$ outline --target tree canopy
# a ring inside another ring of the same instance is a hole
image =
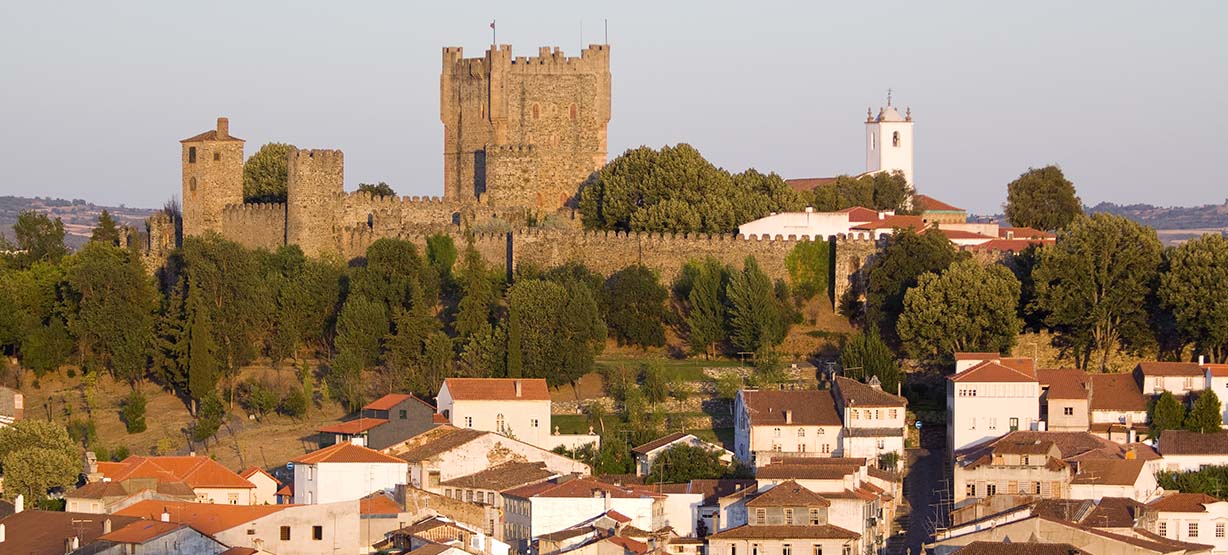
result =
[[[1159,296],[1171,310],[1183,335],[1194,342],[1197,348],[1218,362],[1228,362],[1228,286],[1228,239],[1221,236],[1208,234],[1167,251],[1168,271],[1160,276]]]
[[[1185,422],[1185,408],[1170,391],[1165,391],[1150,405],[1151,412],[1149,420],[1151,424],[1151,436],[1158,439],[1165,430],[1176,429],[1181,429]]]
[[[133,252],[102,241],[92,241],[65,261],[66,287],[63,294],[70,305],[69,328],[80,343],[83,354],[98,362],[118,379],[132,383],[140,381],[145,375],[157,301],[153,283],[145,272],[142,262]]]
[[[764,347],[773,347],[783,341],[788,325],[770,279],[761,269],[753,256],[748,256],[745,261],[743,271],[732,273],[725,292],[729,303],[729,320],[730,338],[735,348],[745,352],[757,352]]]
[[[1198,398],[1184,420],[1183,425],[1185,429],[1200,433],[1215,433],[1221,431],[1221,403],[1213,389],[1206,389],[1198,394]]]
[[[98,225],[92,230],[91,241],[109,244],[116,246],[120,246],[121,239],[119,231],[115,221],[105,208],[99,216]]]
[[[1057,244],[1043,249],[1040,260],[1033,274],[1036,290],[1036,308],[1047,312],[1046,323],[1056,330],[1060,339],[1073,355],[1079,368],[1089,368],[1093,352],[1100,354],[1094,365],[1101,369],[1107,369],[1109,353],[1120,346],[1141,345],[1150,341],[1147,302],[1160,263],[1162,247],[1154,230],[1121,217],[1104,214],[1095,214],[1090,217],[1079,217],[1059,235]]]
[[[525,279],[519,281],[508,290],[509,317],[511,321],[508,338],[508,371],[511,375],[515,367],[513,356],[521,357],[518,362],[522,377],[545,378],[552,387],[570,383],[592,370],[596,355],[603,349],[607,328],[598,315],[597,304],[588,288],[578,284],[565,285],[541,279]]]
[[[897,333],[906,350],[916,358],[935,360],[949,360],[955,352],[1009,352],[1022,326],[1016,310],[1020,294],[1020,283],[1006,267],[998,264],[983,264],[975,260],[966,259],[955,262],[940,273],[927,273],[918,278],[917,285],[906,292],[902,312],[897,325]]]
[[[952,263],[966,255],[957,252],[951,242],[941,233],[917,233],[911,230],[901,230],[896,232],[889,245],[878,254],[866,269],[868,286],[866,291],[865,320],[867,325],[876,327],[887,335],[884,339],[894,339],[895,325],[903,311],[905,293],[917,284],[919,278],[927,273],[940,273]]]
[[[902,380],[902,374],[895,356],[881,337],[877,329],[873,327],[851,337],[843,347],[840,354],[840,363],[846,377],[865,381],[872,377],[878,377],[884,391],[892,392],[897,390]]]
[[[16,258],[19,267],[27,268],[36,262],[57,262],[69,252],[64,242],[65,234],[64,224],[58,217],[53,220],[45,214],[30,210],[21,213],[13,227],[17,247],[21,252]]]
[[[285,202],[287,197],[288,171],[288,154],[296,148],[292,145],[281,143],[266,143],[245,162],[243,174],[244,178],[244,202]]]
[[[672,484],[683,483],[698,479],[716,479],[725,477],[730,471],[729,465],[720,460],[720,452],[706,447],[684,444],[676,444],[659,453],[652,464],[649,473],[644,482],[650,484],[668,483]]]
[[[81,448],[73,442],[63,425],[46,420],[19,420],[10,426],[0,429],[0,469],[3,473],[5,486],[4,491],[6,499],[11,499],[21,493],[31,502],[42,500],[50,489],[70,486],[76,483],[80,470],[80,458]]]
[[[1076,195],[1074,186],[1063,174],[1060,168],[1054,165],[1050,165],[1040,168],[1031,168],[1008,185],[1008,197],[1004,208],[1006,217],[1014,226],[1027,227],[1047,231],[1063,230],[1078,216],[1082,214],[1082,202]]]
[[[633,265],[616,272],[607,279],[604,286],[604,300],[606,307],[606,321],[612,335],[621,343],[638,345],[643,347],[662,346],[665,342],[663,322],[665,318],[665,303],[669,293],[660,283],[655,272],[643,265]]]
[[[358,184],[357,192],[365,192],[375,196],[383,197],[392,196],[396,196],[396,194],[392,187],[380,180],[377,184],[363,183]]]

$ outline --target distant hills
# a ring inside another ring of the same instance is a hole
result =
[[[53,218],[58,217],[63,221],[66,233],[65,241],[70,247],[75,249],[87,241],[97,223],[99,216],[105,208],[118,223],[132,225],[142,229],[144,220],[158,210],[154,209],[131,208],[123,206],[101,206],[79,199],[70,200],[35,197],[0,196],[0,234],[11,240],[13,236],[12,228],[21,212],[35,210],[47,214]]]

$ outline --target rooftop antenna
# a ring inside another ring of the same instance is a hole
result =
[[[603,19],[604,33],[604,44],[608,45],[609,44],[608,37],[608,17],[607,19]]]

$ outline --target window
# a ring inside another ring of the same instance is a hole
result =
[[[449,498],[453,496],[451,488],[446,488],[445,491],[444,496]]]
[[[496,429],[499,433],[504,431],[505,423],[503,414],[499,413],[496,417]]]
[[[782,547],[782,555],[792,555],[792,553],[791,544],[783,544]]]
[[[900,135],[898,131],[894,131],[892,137],[892,147],[900,147]]]
[[[1158,526],[1157,533],[1161,536],[1167,537],[1167,521],[1159,521]]]
[[[1188,537],[1192,538],[1196,538],[1199,536],[1198,523],[1196,522],[1189,522],[1188,525]]]
[[[756,522],[761,525],[766,524],[766,510],[762,508],[758,508],[756,511]]]
[[[751,555],[759,555],[759,544],[751,544]]]
[[[737,546],[735,545],[731,545],[730,548],[730,555],[737,555]]]
[[[256,534],[256,530],[253,528],[248,528],[250,529],[246,529],[246,535],[250,535],[248,536],[254,535]]]
[[[874,412],[874,419],[877,419],[875,420],[881,419],[881,412],[879,409],[875,409]]]
[[[1033,483],[1033,488],[1031,492],[1037,495],[1040,495],[1041,491],[1041,483],[1042,482],[1036,481],[1034,482]]]
[[[852,555],[852,546],[848,545],[844,545],[843,547],[842,545],[842,555]]]
[[[800,439],[801,438],[805,437],[805,429],[800,427],[797,431],[797,435]]]
[[[988,429],[991,430],[996,430],[996,417],[989,417],[988,420]]]
[[[969,430],[975,430],[976,428],[976,418],[972,416],[969,420]]]
[[[821,453],[825,454],[829,453],[830,449],[830,448],[829,444],[825,443],[824,442],[821,446]]]
[[[876,139],[876,135],[871,134],[871,137],[870,146],[872,150],[876,147],[877,143]]]
[[[401,409],[398,414],[399,418],[399,419],[403,420],[407,419],[407,410],[403,409]]]
[[[967,481],[965,488],[965,497],[976,497],[976,487],[975,482],[971,481]]]
[[[781,435],[781,428],[778,427],[773,429],[773,437],[775,437],[779,438]]]
[[[307,480],[309,481],[314,480],[314,466],[310,465],[309,464],[306,468],[307,474]]]
[[[219,161],[220,159],[220,152],[214,152],[213,155],[213,160],[215,161]]]
[[[189,147],[188,152],[188,163],[196,163],[196,147]]]
[[[281,541],[291,541],[291,532],[289,526],[280,526],[280,537]]]
[[[1030,464],[1030,458],[1027,454],[1022,457],[1022,465],[1027,466],[1031,465]]]
[[[877,449],[881,450],[885,448],[885,443],[883,439],[877,439],[876,444]]]
[[[532,428],[536,428],[539,427],[539,420],[537,419],[531,419],[530,423]]]
[[[820,511],[817,509],[809,509],[809,517],[810,525],[815,526],[820,525],[821,518],[820,517]],[[817,553],[821,554],[821,550]]]
[[[307,494],[307,504],[314,504],[314,492],[312,491],[308,491]]]
[[[473,427],[473,418],[469,416],[464,417],[466,427],[471,428]]]
[[[815,544],[813,547],[812,555],[823,555],[822,545]]]
[[[1019,422],[1018,418],[1013,418],[1013,417],[1009,419],[1009,426],[1011,431],[1018,431],[1019,427]]]
[[[316,541],[321,541],[323,538],[323,527],[320,525],[313,525],[312,528],[312,539]]]
[[[816,430],[816,434],[819,435],[824,435],[825,432],[823,428],[817,428]]]
[[[797,449],[798,452],[806,452],[806,446],[805,444],[799,443]]]
[[[850,409],[850,417],[853,421],[858,419],[858,412],[856,409],[852,409],[851,411]]]
[[[1073,407],[1064,407],[1063,410],[1063,414],[1066,416],[1073,416],[1074,412],[1074,411]]]
[[[996,483],[991,482],[986,485],[986,492],[987,496],[991,496],[996,494]]]
[[[784,513],[785,525],[794,525],[793,516],[793,508],[785,508]]]
[[[1225,523],[1216,523],[1215,530],[1215,538],[1225,538]]]
[[[237,505],[239,496],[238,493],[228,493],[228,503],[232,505]]]
[[[890,409],[889,412],[889,418],[892,419],[896,419],[898,415],[898,410],[896,409]]]
[[[189,187],[191,192],[195,192],[197,184],[196,179],[195,177],[191,177],[189,180]]]

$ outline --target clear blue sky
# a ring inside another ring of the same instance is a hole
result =
[[[1223,35],[1228,1],[1142,2],[673,2],[253,2],[52,2],[13,0],[0,5],[0,194],[56,196],[153,208],[180,191],[178,140],[211,128],[217,115],[230,116],[232,134],[247,139],[249,155],[267,140],[346,151],[346,188],[368,181],[387,181],[403,194],[441,194],[442,126],[437,113],[441,47],[463,45],[467,56],[479,56],[490,42],[489,20],[498,19],[499,42],[513,44],[518,54],[531,55],[543,44],[577,52],[582,21],[585,43],[602,42],[602,20],[608,18],[614,81],[609,143],[611,157],[633,146],[690,142],[715,164],[737,171],[748,166],[797,178],[863,171],[863,120],[867,105],[877,110],[892,87],[897,105],[912,107],[916,122],[916,179],[919,190],[978,212],[996,211],[1005,198],[1005,184],[1030,166],[1059,163],[1090,205],[1103,200],[1174,205],[1223,203],[1228,194],[1228,47]]]

